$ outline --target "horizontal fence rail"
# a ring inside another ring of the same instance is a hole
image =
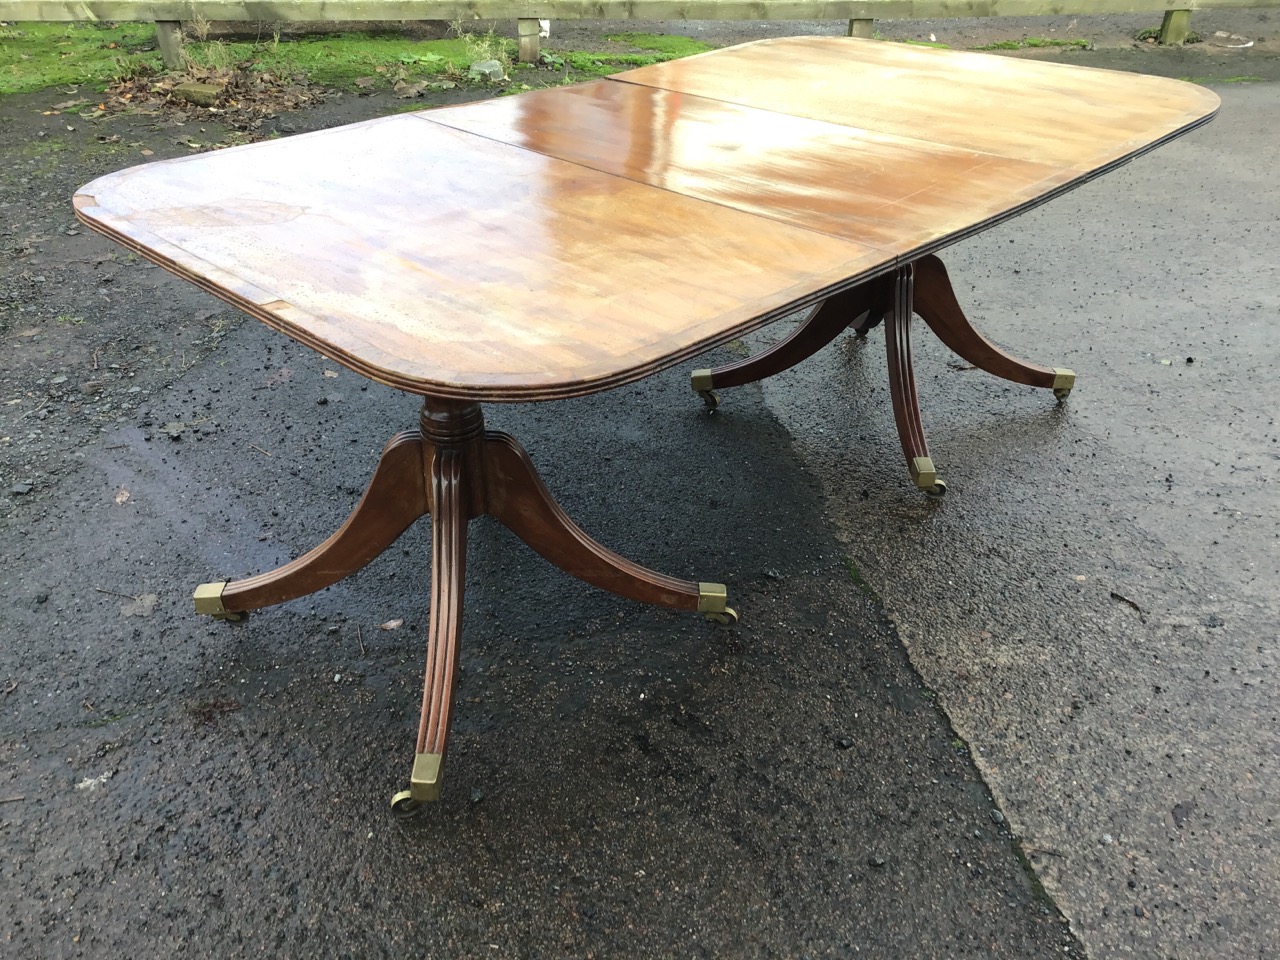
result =
[[[504,19],[789,20],[852,19],[934,19],[1003,16],[1084,15],[1155,12],[1169,9],[1169,0],[203,0],[180,2],[169,0],[0,0],[0,19],[15,21],[166,21],[194,19],[196,15],[208,21],[304,21]],[[1277,0],[1179,0],[1178,9],[1194,10],[1277,6]]]
[[[274,22],[327,21],[518,20],[521,59],[537,58],[538,19],[649,20],[849,20],[849,35],[870,37],[875,19],[937,19],[1006,16],[1076,15],[1165,12],[1160,42],[1180,43],[1185,39],[1191,10],[1280,6],[1280,0],[1176,0],[1178,8],[1170,11],[1169,0],[193,0],[0,0],[0,21],[154,21],[158,25],[161,50],[168,65],[178,67],[181,20]]]

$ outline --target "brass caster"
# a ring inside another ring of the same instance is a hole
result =
[[[221,581],[203,584],[196,588],[193,595],[194,606],[196,614],[207,615],[215,619],[234,623],[247,621],[249,615],[249,611],[227,611],[223,605],[222,594],[228,582]]]
[[[391,810],[393,817],[399,820],[406,820],[416,817],[422,810],[425,804],[413,798],[410,789],[395,793],[391,799]]]
[[[873,329],[882,323],[885,315],[883,311],[873,309],[866,312],[864,321],[853,329],[854,337],[859,340],[865,340],[869,331]]]
[[[690,378],[691,387],[701,398],[709,410],[715,410],[719,405],[719,399],[713,388],[713,371],[707,367],[692,371]]]
[[[727,607],[722,611],[716,612],[711,612],[704,614],[707,620],[724,625],[736,624],[739,620],[739,616],[733,608]]]
[[[1054,368],[1055,377],[1052,387],[1055,398],[1060,402],[1065,401],[1073,389],[1076,378],[1076,374],[1071,370],[1063,368]]]
[[[946,489],[946,483],[938,478],[935,466],[930,457],[918,457],[912,459],[909,464],[910,473],[917,488],[923,491],[929,496],[938,497],[945,495]]]

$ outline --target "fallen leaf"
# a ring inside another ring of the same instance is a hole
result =
[[[122,486],[116,494],[114,499],[117,505],[122,505],[131,499],[131,495],[129,491]]]
[[[398,629],[403,625],[404,621],[403,619],[393,619],[381,624],[380,628],[385,631],[392,631]]]
[[[265,387],[273,387],[289,381],[293,378],[293,372],[291,368],[285,367],[280,367],[268,376],[264,382]]]
[[[97,777],[87,777],[75,785],[75,789],[91,791],[95,790],[102,786],[110,779],[114,776],[115,771],[110,771]]]
[[[329,378],[339,378],[339,372],[337,371],[327,369],[323,371],[323,376]]]
[[[127,617],[137,616],[142,617],[149,616],[153,613],[159,598],[156,594],[143,594],[138,596],[137,600],[130,603],[121,604],[120,608],[121,614]]]
[[[363,88],[367,88],[374,85],[376,82],[376,78],[372,77],[360,77],[354,81],[357,86]]]
[[[393,87],[393,96],[400,98],[411,98],[420,96],[427,83],[422,81],[411,83],[407,83],[402,80],[396,82]]]
[[[140,151],[141,155],[146,156],[154,156],[154,151],[145,148]]]

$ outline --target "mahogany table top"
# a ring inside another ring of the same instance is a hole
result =
[[[845,38],[767,40],[623,73],[607,80],[359,123],[326,131],[140,166],[99,178],[76,193],[76,214],[91,226],[329,357],[375,380],[418,394],[484,401],[542,399],[585,394],[638,379],[1039,204],[1212,118],[1219,103],[1214,93],[1185,82],[1073,66]]]

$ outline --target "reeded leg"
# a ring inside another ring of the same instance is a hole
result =
[[[895,274],[893,307],[886,317],[886,340],[890,391],[895,418],[903,451],[913,479],[918,487],[931,495],[940,496],[946,493],[946,483],[939,479],[928,451],[920,414],[914,376],[910,327],[913,309],[913,265],[898,268]]]
[[[883,279],[877,279],[832,296],[818,305],[786,338],[758,355],[714,369],[695,370],[691,375],[691,388],[701,395],[710,408],[715,409],[719,401],[713,391],[717,388],[738,386],[757,381],[786,370],[811,356],[831,342],[864,313],[868,314],[867,322],[859,330],[860,334],[875,325],[877,316],[890,289]]]
[[[195,611],[223,619],[239,619],[244,612],[302,597],[333,584],[367,565],[392,544],[405,530],[428,511],[423,472],[423,444],[418,431],[407,431],[394,436],[386,446],[365,494],[339,530],[307,554],[275,570],[231,583],[224,581],[200,585],[195,592]]]
[[[1026,362],[1008,355],[978,333],[965,316],[958,302],[944,266],[937,256],[929,255],[915,262],[914,309],[946,346],[969,363],[994,375],[1013,382],[1043,388],[1051,388],[1060,401],[1068,396],[1075,382],[1075,372],[1061,368],[1049,368]]]
[[[410,814],[420,803],[436,800],[440,796],[445,755],[453,710],[460,649],[468,524],[466,452],[455,448],[438,451],[431,459],[432,547],[431,604],[421,715],[409,790],[396,795],[392,801],[393,813]]]
[[[482,413],[477,403],[426,398],[420,418],[420,431],[401,433],[388,444],[365,496],[340,530],[309,554],[275,571],[242,581],[204,585],[196,592],[197,611],[228,619],[243,611],[302,596],[329,585],[369,563],[418,518],[429,513],[433,528],[430,620],[420,722],[410,788],[393,796],[392,809],[398,815],[411,815],[423,802],[439,798],[458,673],[468,524],[475,516],[490,513],[549,561],[582,580],[625,597],[670,608],[697,611],[726,624],[738,618],[726,604],[726,589],[720,584],[683,581],[648,570],[603,547],[572,522],[549,493],[522,447],[509,435],[485,431]]]
[[[566,572],[597,587],[630,599],[675,609],[703,612],[726,622],[737,615],[725,605],[724,585],[685,581],[651,571],[628,560],[601,545],[575,524],[555,501],[520,444],[507,434],[488,432],[485,438],[485,473],[487,492],[487,512],[501,522],[544,558]]]

